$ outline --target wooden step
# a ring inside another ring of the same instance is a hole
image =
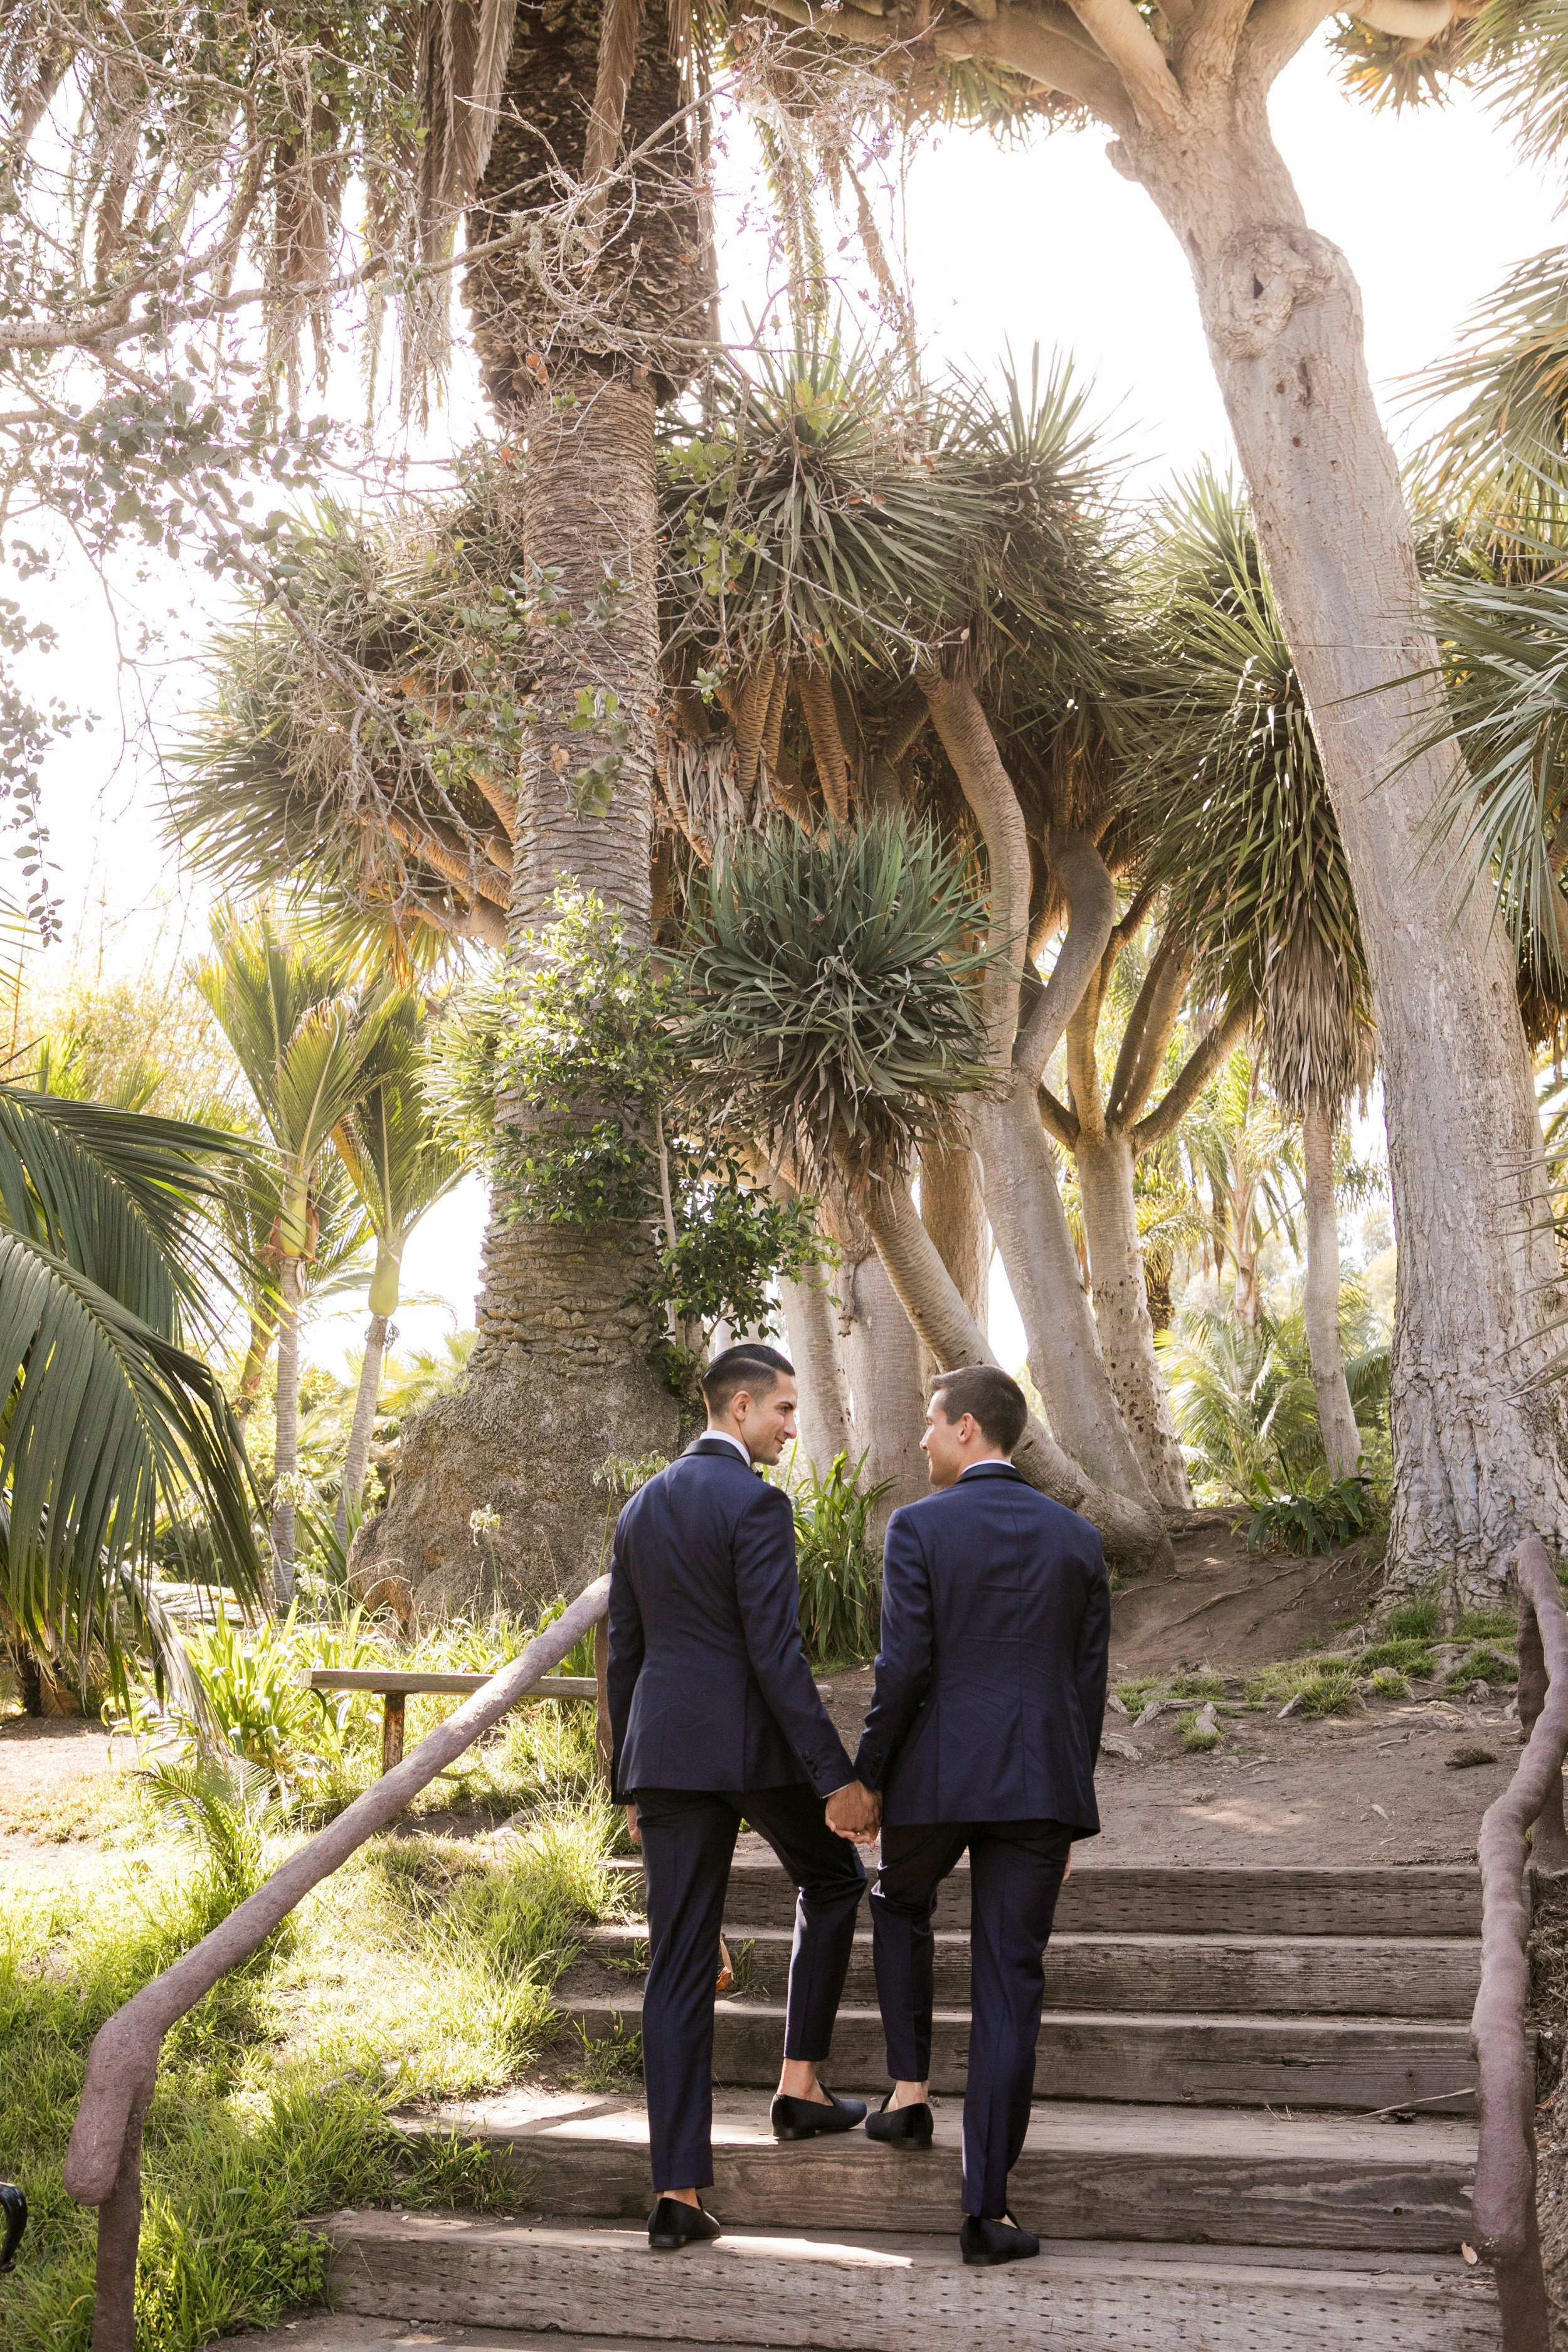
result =
[[[1374,2110],[1403,2105],[1468,2113],[1475,2074],[1466,2026],[1447,2021],[1047,2011],[1042,2022],[1036,2086],[1037,2097],[1212,2105],[1260,2105]],[[776,2081],[784,2034],[783,2005],[725,1999],[715,2006],[714,2079],[729,2086],[770,2088]],[[831,2075],[839,2080],[884,2081],[885,2047],[879,2015],[870,2007],[841,2008],[834,2034]],[[934,2020],[931,2083],[941,2093],[963,2091],[970,2022],[966,2012],[938,2009]],[[640,2030],[640,1994],[631,1990],[612,2000],[566,1998],[563,2013],[589,2038]]]
[[[560,2332],[670,2343],[818,2347],[834,2352],[975,2352],[975,2347],[1048,2345],[1058,2352],[1499,2352],[1497,2306],[1489,2274],[1445,2255],[1340,2255],[1056,2241],[1037,2260],[988,2272],[963,2268],[954,2237],[739,2232],[676,2255],[651,2255],[642,2230],[563,2223],[535,2226],[443,2215],[375,2212],[337,2215],[316,2224],[331,2243],[331,2292],[341,2309],[416,2322]]]
[[[1480,1974],[1478,1940],[1404,1937],[1177,1936],[1056,1933],[1046,1956],[1047,2008],[1373,2016],[1468,2020]],[[731,1955],[752,1998],[784,1999],[787,1983],[792,1936],[787,1928],[753,1928],[731,1939]],[[963,2008],[969,2002],[968,1933],[939,1929],[936,1939],[936,1998],[943,2007]],[[599,1927],[585,1939],[589,1956],[612,1964],[646,1964],[646,1922]],[[844,1999],[851,2004],[873,2005],[876,1998],[870,1936],[857,1937]]]
[[[1037,2104],[1009,2192],[1024,2223],[1048,2237],[1314,2248],[1458,2251],[1469,2228],[1475,2130],[1466,2121],[1367,2122],[1354,2116],[1291,2118],[1259,2112],[1061,2102]],[[936,2147],[930,2156],[907,2156],[869,2142],[860,2131],[804,2145],[779,2146],[772,2137],[767,2098],[720,2095],[715,2104],[712,2208],[729,2228],[871,2229],[895,2212],[903,2229],[941,2233],[955,2228],[961,2192],[961,2102],[937,2100]],[[413,2136],[455,2134],[480,2143],[516,2183],[520,2210],[565,2219],[634,2221],[646,2217],[651,2197],[646,2109],[638,2099],[520,2091],[404,2122]]]
[[[1389,1937],[1451,1939],[1479,1936],[1479,1874],[1470,1865],[1352,1866],[1322,1869],[1194,1868],[1142,1869],[1102,1864],[1080,1858],[1063,1889],[1056,1917],[1063,1933],[1134,1933],[1183,1935]],[[794,1917],[795,1891],[761,1838],[745,1838],[731,1869],[725,1922],[740,1930],[789,1927]],[[942,1886],[936,1924],[958,1930],[968,1926],[968,1874],[962,1864]],[[641,1864],[626,1861],[615,1866],[626,1879],[639,1882],[629,1906],[641,1914]]]

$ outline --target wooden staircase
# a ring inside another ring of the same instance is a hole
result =
[[[524,2093],[441,2114],[439,2124],[482,2138],[517,2182],[518,2215],[508,2221],[385,2213],[330,2219],[339,2306],[390,2318],[651,2343],[853,2348],[862,2352],[1043,2343],[1095,2352],[1494,2352],[1500,2337],[1490,2276],[1463,2259],[1474,2143],[1468,2019],[1479,1970],[1479,1878],[1469,1867],[1133,1871],[1081,1862],[1064,1891],[1048,1957],[1034,2122],[1011,2186],[1017,2217],[1047,2240],[1039,2260],[994,2273],[964,2271],[958,2259],[961,2103],[967,2037],[967,1878],[955,1873],[938,1909],[937,2147],[929,2157],[900,2155],[852,2136],[779,2147],[768,2131],[768,2099],[779,2064],[794,1893],[760,1842],[747,1839],[731,1874],[726,1931],[746,1989],[718,2005],[715,2210],[727,2232],[712,2248],[655,2258],[642,2232],[649,2198],[646,2118],[636,2096]],[[563,1992],[567,2013],[591,2036],[637,2029],[638,1927],[601,1927]],[[827,2074],[835,2087],[880,2096],[886,2081],[867,1931],[858,1941]]]

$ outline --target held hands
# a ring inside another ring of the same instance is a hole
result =
[[[880,1830],[881,1797],[857,1780],[833,1793],[826,1801],[826,1816],[828,1828],[853,1843],[868,1845],[874,1843]]]
[[[634,1844],[640,1844],[640,1828],[638,1822],[637,1808],[635,1804],[627,1804],[626,1811],[627,1833]]]

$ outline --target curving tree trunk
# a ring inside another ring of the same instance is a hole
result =
[[[982,1168],[976,1154],[965,1145],[947,1145],[928,1144],[921,1153],[921,1212],[922,1220],[979,1330],[988,1330],[989,1277],[992,1243],[984,1190]]]
[[[1432,854],[1432,824],[1459,754],[1452,742],[1415,758],[1410,746],[1439,717],[1436,646],[1423,619],[1411,531],[1395,462],[1366,373],[1360,293],[1342,252],[1312,230],[1268,130],[1264,92],[1276,62],[1261,23],[1246,63],[1253,86],[1196,92],[1187,118],[1162,122],[1152,105],[1111,151],[1119,167],[1150,191],[1193,268],[1209,347],[1254,502],[1261,546],[1310,713],[1352,878],[1373,993],[1384,1081],[1399,1268],[1391,1396],[1396,1483],[1390,1562],[1410,1580],[1438,1573],[1462,1587],[1492,1585],[1521,1535],[1568,1538],[1563,1402],[1531,1386],[1560,1297],[1539,1126],[1509,946],[1484,889],[1466,897],[1453,859]],[[1290,54],[1284,15],[1277,37]]]
[[[276,1486],[271,1522],[275,1591],[279,1604],[287,1609],[293,1598],[295,1580],[296,1507],[290,1490],[298,1466],[300,1358],[299,1354],[300,1314],[304,1290],[300,1260],[288,1256],[282,1263],[277,1341],[275,1472]]]
[[[1094,1318],[1110,1382],[1156,1496],[1170,1510],[1191,1508],[1191,1490],[1154,1346],[1154,1332],[1137,1222],[1133,1142],[1125,1129],[1111,1126],[1094,1139],[1080,1132],[1076,1159],[1092,1280]]]
[[[857,1435],[850,1418],[832,1271],[821,1266],[807,1269],[798,1281],[784,1279],[779,1285],[784,1316],[788,1350],[799,1378],[799,1447],[819,1475],[826,1475],[836,1457],[842,1455],[851,1467],[858,1457]]]
[[[874,1516],[879,1532],[893,1510],[931,1491],[927,1466],[919,1444],[927,1412],[921,1339],[881,1259],[875,1236],[845,1204],[837,1204],[831,1220],[843,1255],[837,1286],[845,1308],[843,1359],[852,1422],[854,1455],[864,1458],[863,1483],[887,1486]]]
[[[631,222],[612,191],[595,221],[604,239],[584,273],[585,252],[554,256],[568,303],[549,300],[522,241],[470,269],[466,285],[487,392],[517,455],[521,537],[529,579],[547,582],[568,625],[538,631],[519,772],[509,938],[518,954],[563,886],[589,888],[623,917],[633,940],[648,939],[655,714],[659,696],[654,438],[657,400],[676,394],[693,368],[708,316],[691,181],[689,126],[677,127],[640,174]],[[489,1594],[530,1609],[577,1590],[601,1571],[605,1501],[593,1476],[606,1457],[674,1454],[681,1440],[681,1407],[652,1364],[653,1322],[631,1299],[652,1244],[642,1227],[610,1224],[591,1232],[532,1223],[498,1196],[486,1238],[477,1342],[465,1391],[434,1404],[405,1434],[389,1506],[355,1538],[354,1570],[407,1576],[422,1615],[473,1606]],[[625,144],[638,146],[680,115],[681,91],[666,10],[656,2],[620,24],[640,27],[628,84],[625,43],[607,41],[608,79],[599,81],[602,12],[593,0],[564,0],[563,6],[518,12],[503,104],[470,226],[471,242],[492,241],[560,193],[560,173],[583,174],[589,113],[595,112],[595,173]],[[469,1524],[478,1508],[500,1515],[480,1550]],[[541,217],[546,261],[552,223]]]
[[[1339,1320],[1341,1272],[1333,1165],[1334,1120],[1321,1097],[1308,1103],[1303,1118],[1303,1163],[1306,1239],[1304,1319],[1323,1446],[1331,1476],[1336,1479],[1352,1475],[1360,1458],[1363,1445],[1346,1381]]]
[[[369,1463],[376,1411],[386,1349],[396,1332],[386,1315],[373,1313],[367,1324],[364,1353],[346,1452],[336,1523],[339,1540],[347,1543],[349,1513],[362,1499]]]

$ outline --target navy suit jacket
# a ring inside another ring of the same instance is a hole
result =
[[[1099,1534],[1088,1521],[1037,1492],[1009,1463],[973,1465],[954,1485],[894,1512],[887,1529],[879,1656],[872,1700],[856,1764],[857,1777],[883,1792],[883,1820],[891,1825],[1053,1819],[1087,1836],[1100,1830],[1093,1780],[1106,1696],[1110,1612],[1109,1586]]]
[[[628,1501],[618,1520],[612,1559],[607,1680],[616,1797],[625,1802],[638,1788],[701,1790],[759,1790],[807,1780],[824,1798],[853,1779],[849,1759],[818,1694],[802,1643],[793,1510],[786,1494],[759,1478],[731,1444],[701,1439]]]

